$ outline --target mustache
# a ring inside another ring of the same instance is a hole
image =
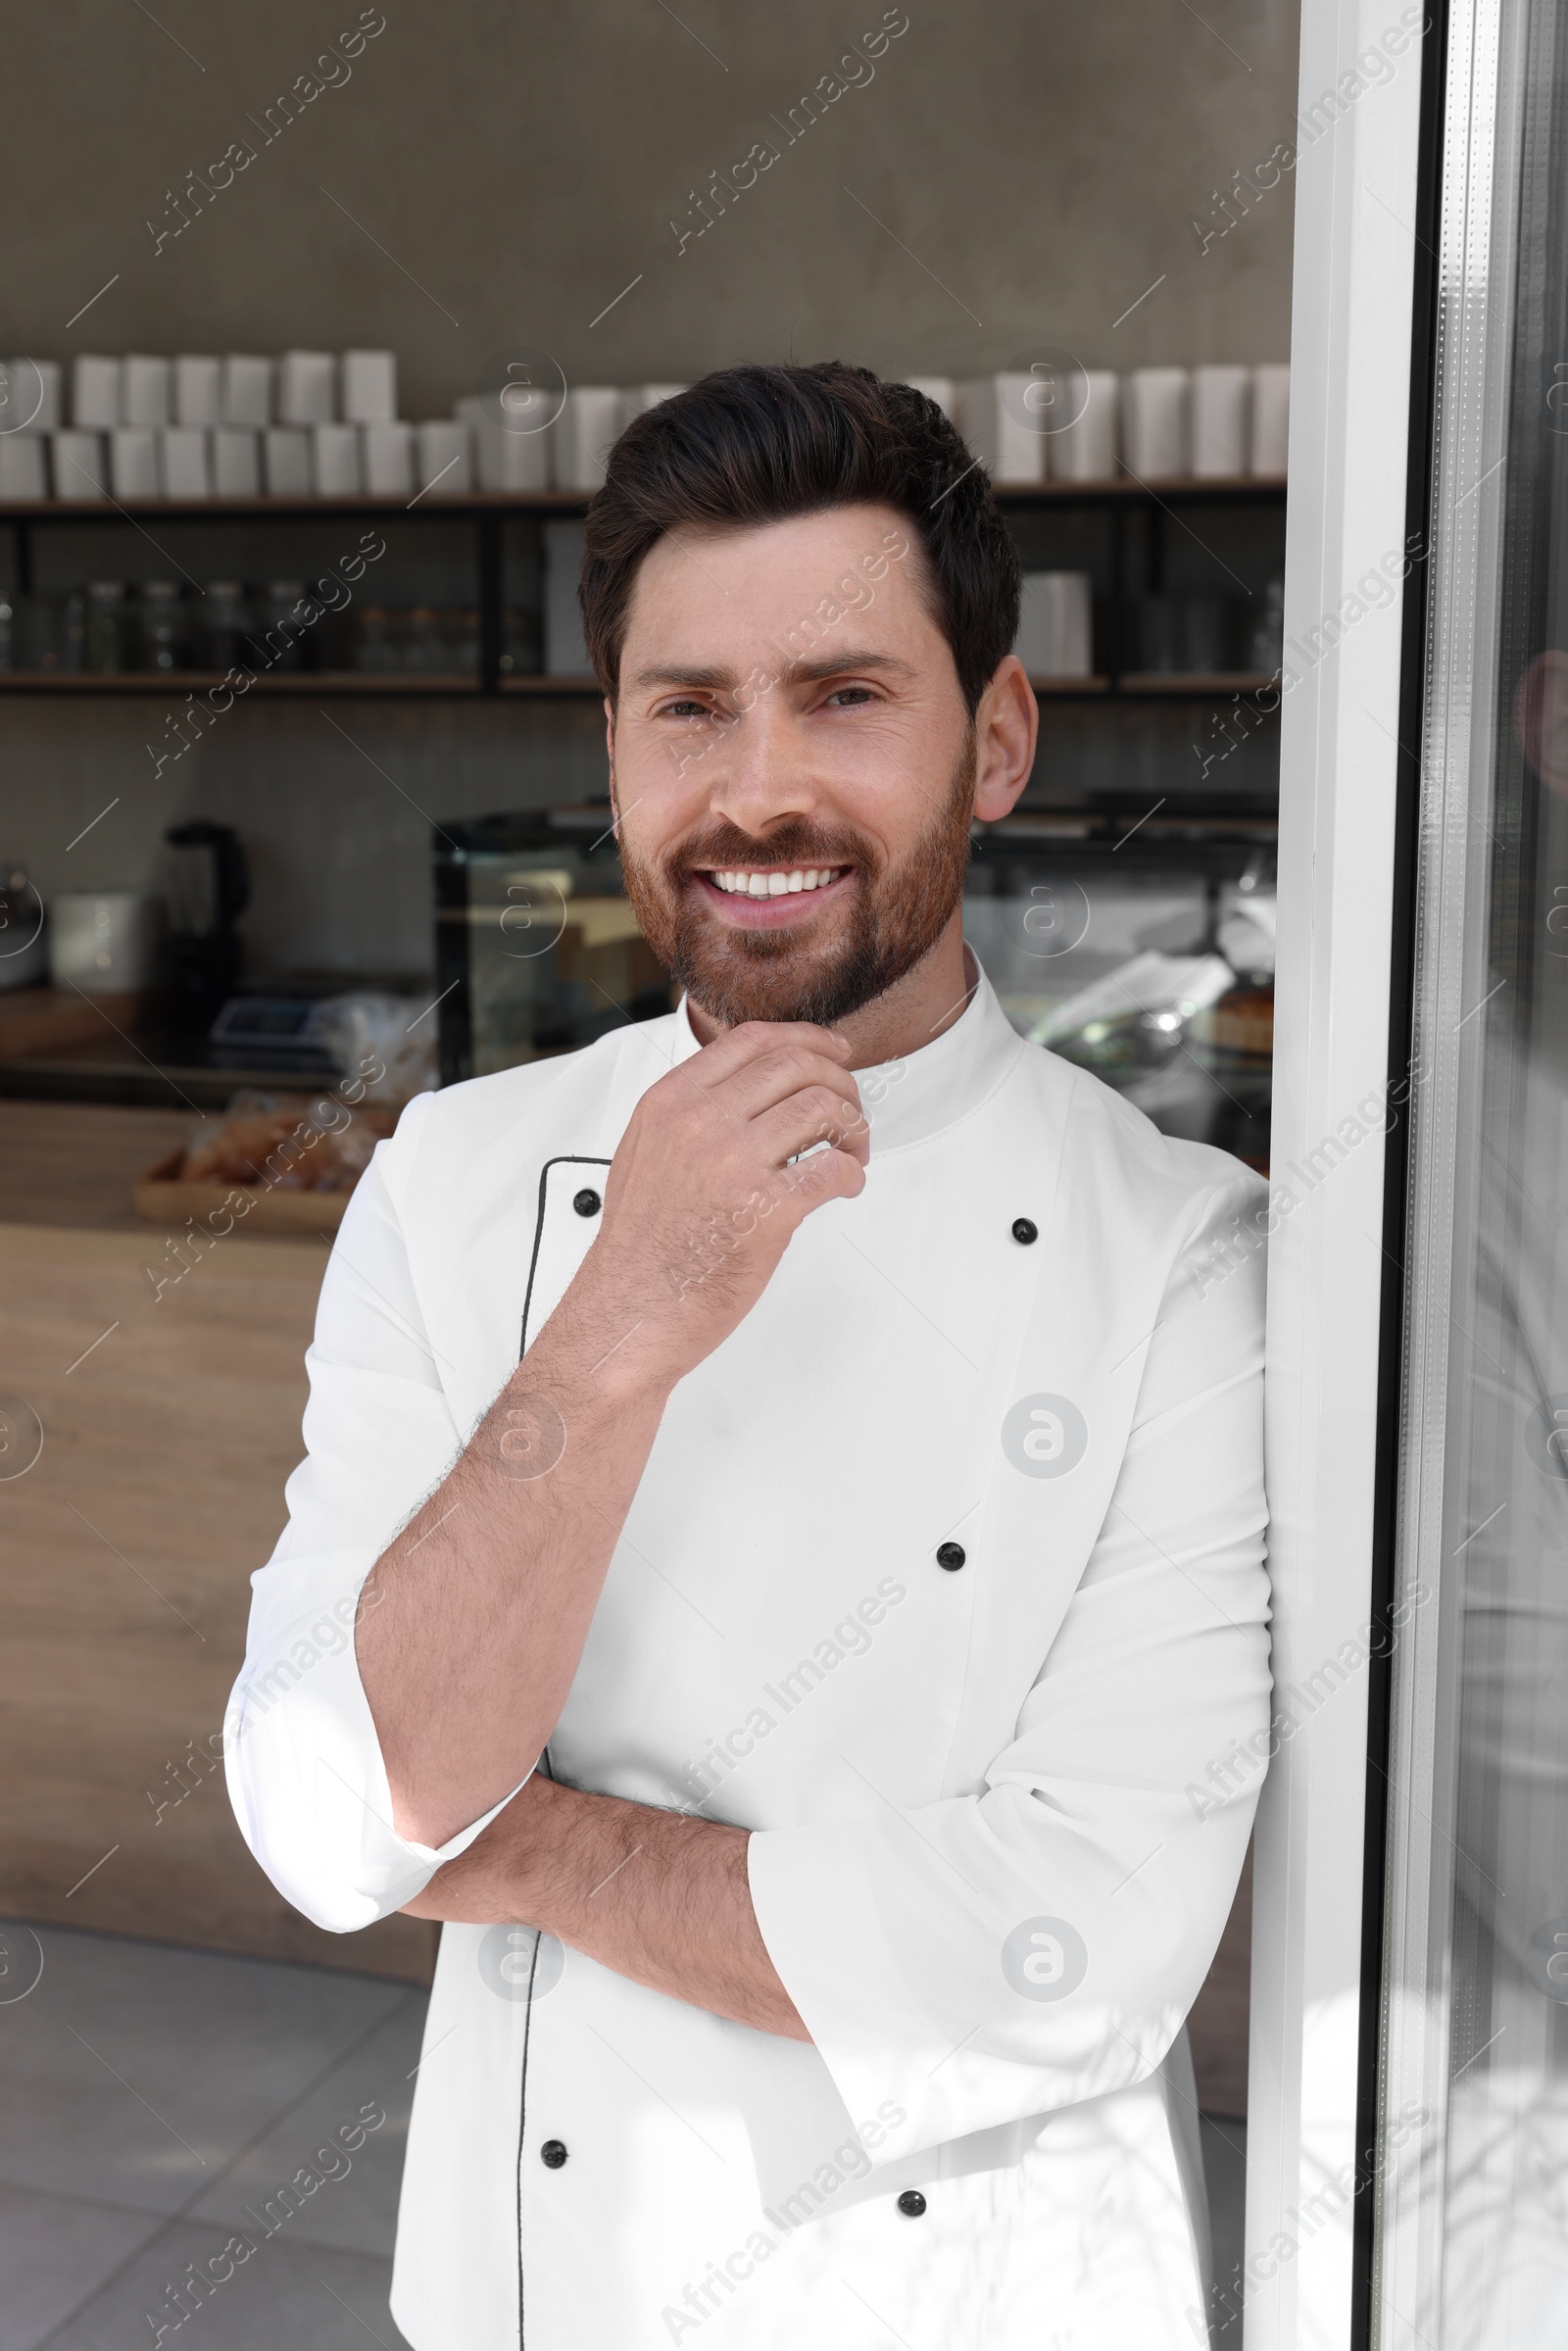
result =
[[[790,819],[760,840],[728,823],[719,822],[672,852],[664,868],[672,879],[680,879],[702,870],[744,866],[753,868],[838,865],[854,866],[875,874],[880,861],[865,838],[846,829],[816,826],[804,819]]]

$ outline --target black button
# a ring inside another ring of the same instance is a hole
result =
[[[590,1217],[599,1213],[603,1202],[600,1194],[592,1189],[586,1187],[575,1194],[572,1204],[575,1210],[582,1217]],[[1033,1238],[1032,1227],[1029,1238]]]
[[[1012,1236],[1017,1243],[1025,1246],[1033,1244],[1038,1238],[1038,1228],[1033,1221],[1025,1217],[1019,1217],[1012,1222],[1011,1230]]]
[[[541,2160],[548,2169],[561,2169],[567,2162],[568,2151],[564,2141],[554,2138],[544,2142],[540,2149]]]
[[[897,2200],[897,2207],[901,2214],[907,2218],[918,2218],[926,2212],[926,2200],[923,2194],[916,2189],[906,2189],[900,2194]]]
[[[946,1542],[937,1547],[936,1558],[939,1566],[950,1572],[961,1569],[965,1565],[966,1555],[963,1545],[954,1542]]]

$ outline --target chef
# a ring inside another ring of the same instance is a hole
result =
[[[292,1904],[343,1934],[400,1909],[445,1922],[407,2156],[391,2307],[414,2351],[1158,2351],[1202,2340],[1207,2238],[1184,2020],[1213,1956],[1242,1866],[1258,1776],[1212,1769],[1267,1732],[1258,1253],[1224,1247],[1262,1187],[1221,1152],[1166,1138],[1104,1087],[1016,1035],[960,933],[970,825],[1005,815],[1031,774],[1037,710],[1017,659],[1018,563],[982,470],[923,395],[838,365],[724,370],[645,414],[621,437],[589,516],[582,612],[607,709],[612,786],[629,898],[682,995],[674,1014],[412,1102],[354,1195],[323,1285],[288,1528],[256,1584],[248,1652],[226,1724],[231,1798],[256,1858]]]

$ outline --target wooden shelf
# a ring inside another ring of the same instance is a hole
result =
[[[471,674],[372,673],[354,670],[304,670],[252,674],[252,685],[234,700],[247,700],[255,692],[265,696],[356,695],[410,697],[479,697],[482,688]],[[204,692],[222,683],[224,673],[199,671],[95,673],[89,672],[0,672],[0,693],[179,696]]]
[[[523,673],[503,675],[497,689],[486,689],[473,674],[378,673],[348,669],[253,673],[251,686],[236,701],[259,695],[427,699],[599,699],[602,689],[592,676]],[[1127,672],[1118,682],[1104,675],[1031,678],[1031,686],[1041,700],[1186,700],[1259,694],[1275,685],[1270,675],[1250,672],[1200,673]],[[175,696],[203,693],[222,682],[222,673],[199,671],[95,673],[0,671],[0,695]]]
[[[590,493],[564,490],[522,493],[473,492],[451,495],[423,494],[413,498],[332,497],[117,501],[113,499],[0,501],[0,521],[25,523],[137,521],[160,517],[218,522],[399,515],[461,517],[580,514],[587,509]],[[1287,494],[1284,476],[1203,478],[1188,476],[1140,481],[1124,475],[1097,482],[1055,481],[994,484],[999,503],[1007,508],[1069,503],[1202,502],[1278,504]]]
[[[1203,672],[1124,672],[1117,691],[1126,696],[1148,699],[1204,698],[1257,694],[1277,686],[1275,675],[1250,671],[1201,673]]]

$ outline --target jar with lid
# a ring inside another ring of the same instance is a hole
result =
[[[201,614],[201,632],[204,666],[220,673],[249,665],[251,650],[247,640],[251,623],[242,581],[220,579],[207,581]]]
[[[123,581],[101,579],[87,582],[84,623],[84,666],[90,674],[118,674],[131,666],[126,658],[125,590]]]
[[[143,581],[140,591],[140,666],[147,671],[174,671],[184,663],[184,639],[179,585],[177,580],[155,578]]]
[[[446,666],[446,657],[443,649],[440,612],[433,607],[414,607],[407,613],[407,641],[404,666],[412,672],[428,675],[440,672]]]
[[[389,614],[384,607],[366,607],[359,613],[355,644],[354,665],[361,673],[387,674],[394,668],[394,655]]]
[[[260,667],[295,672],[314,664],[308,622],[299,608],[306,602],[305,582],[285,579],[267,582],[258,616],[259,632],[250,639]]]

